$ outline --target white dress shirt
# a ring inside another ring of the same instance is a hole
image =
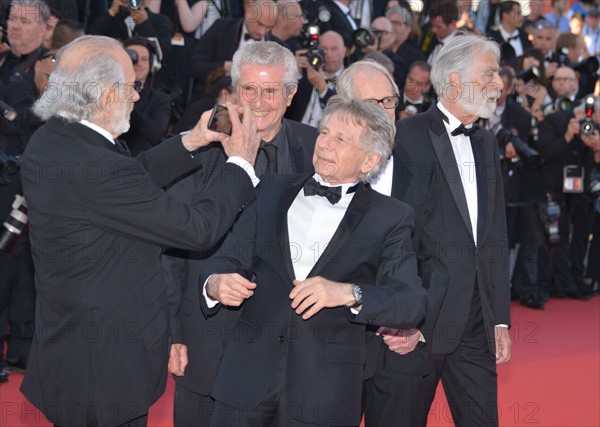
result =
[[[477,184],[475,164],[470,138],[462,134],[452,137],[451,132],[462,124],[458,119],[445,109],[441,102],[438,102],[437,106],[444,115],[448,118],[448,122],[444,121],[445,126],[450,140],[458,168],[468,208],[474,242],[476,246],[477,244],[478,199],[477,194]]]
[[[517,29],[510,34],[501,26],[499,26],[499,31],[503,39],[509,43],[513,48],[515,52],[516,57],[523,55],[524,49],[523,51],[523,46],[519,37],[519,30]]]

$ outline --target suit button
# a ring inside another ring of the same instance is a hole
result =
[[[280,343],[284,343],[285,342],[285,338],[284,336],[280,336],[279,335],[278,340]]]

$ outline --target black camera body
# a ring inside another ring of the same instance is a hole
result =
[[[353,32],[353,43],[358,47],[363,48],[376,43],[379,45],[379,41],[383,33],[380,30],[359,28]]]
[[[512,143],[519,157],[527,161],[536,162],[541,162],[541,156],[536,150],[532,148],[517,135],[511,131],[503,127],[499,122],[492,130],[498,141],[500,150],[500,154],[503,159],[506,148],[506,146],[509,142]]]
[[[306,25],[303,33],[301,37],[301,43],[302,47],[308,49],[307,56],[310,66],[316,70],[318,70],[325,64],[325,54],[323,50],[319,48],[319,40],[320,30],[318,25]]]
[[[560,52],[553,52],[551,56],[547,59],[549,63],[557,63],[559,67],[566,66],[570,66],[571,64],[568,58],[568,48],[564,47],[563,47]]]
[[[595,108],[595,96],[588,96],[585,100],[585,111],[586,117],[580,121],[580,135],[588,136],[593,135],[594,131],[598,128],[598,124],[594,121],[593,117]]]

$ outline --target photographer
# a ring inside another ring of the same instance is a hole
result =
[[[576,96],[578,91],[578,81],[577,76],[573,69],[567,66],[562,66],[556,70],[555,74],[551,82],[551,91],[553,96],[553,100],[552,104],[547,106],[544,111],[545,115],[561,110],[572,111],[574,105],[577,100]]]
[[[600,135],[597,122],[600,117],[598,98],[586,97],[586,102],[571,111],[559,111],[550,115],[540,124],[539,139],[539,150],[544,159],[544,175],[545,189],[561,207],[559,226],[560,241],[549,250],[548,256],[541,260],[540,271],[551,271],[551,277],[543,277],[544,282],[551,287],[551,296],[561,298],[565,296],[582,300],[590,299],[590,288],[584,285],[583,276],[583,267],[592,220],[590,199],[585,189],[589,187],[591,171],[595,169],[600,161]]]
[[[144,6],[142,1],[138,2],[142,4],[142,7],[136,8],[132,8],[127,0],[113,0],[111,5],[103,16],[102,16],[89,27],[89,34],[105,35],[122,41],[130,38],[134,36],[153,37],[158,39],[165,60],[168,58],[171,51],[171,38],[173,34],[172,26],[170,21],[165,15],[153,13],[151,10]]]
[[[296,51],[295,56],[298,66],[302,73],[302,77],[299,83],[297,93],[285,114],[286,118],[316,127],[321,117],[328,99],[335,94],[335,85],[337,78],[344,69],[344,58],[347,50],[342,37],[334,31],[327,31],[318,38],[318,43],[315,47],[308,49],[300,49]]]
[[[539,213],[539,208],[544,199],[541,171],[540,156],[528,143],[535,142],[531,137],[532,131],[532,116],[513,99],[509,95],[514,80],[514,76],[511,69],[504,67],[498,72],[504,84],[494,112],[490,118],[482,121],[482,125],[492,131],[498,140],[504,181],[509,245],[513,248],[519,245],[516,261],[511,282],[512,286],[511,293],[513,299],[520,300],[522,305],[536,309],[544,309],[544,304],[542,292],[539,286],[538,273],[538,255],[543,236],[543,226]]]
[[[160,60],[157,56],[156,48],[148,39],[141,37],[133,37],[123,43],[133,61],[136,80],[141,82],[142,86],[140,93],[140,99],[135,104],[131,117],[131,128],[119,138],[127,143],[129,149],[133,156],[158,144],[164,136],[168,125],[171,113],[170,99],[168,95],[155,89],[152,84],[155,76],[161,65]]]

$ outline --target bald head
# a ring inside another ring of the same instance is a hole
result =
[[[246,29],[252,38],[259,40],[265,37],[271,30],[275,24],[278,13],[278,7],[276,2],[272,0],[255,0],[255,1],[248,3],[245,8],[244,23]]]
[[[327,31],[320,36],[319,43],[319,47],[325,52],[325,68],[327,73],[333,75],[343,67],[343,61],[346,54],[346,48],[342,37],[339,33],[332,31]]]
[[[388,18],[384,17],[379,17],[374,19],[371,26],[375,29],[381,32],[379,39],[379,43],[378,50],[384,51],[392,46],[395,40],[395,35],[394,28],[392,22]]]

